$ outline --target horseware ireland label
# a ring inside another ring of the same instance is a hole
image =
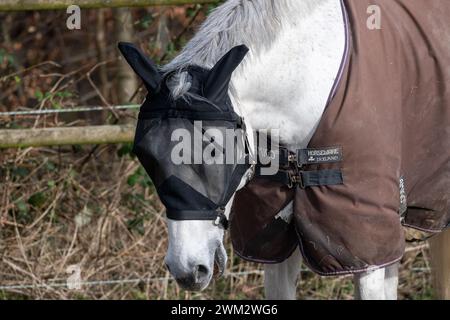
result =
[[[343,158],[342,153],[342,147],[329,147],[327,148],[318,148],[310,149],[312,148],[298,150],[298,156],[297,154],[298,164],[301,165],[312,164],[333,163],[342,161]]]

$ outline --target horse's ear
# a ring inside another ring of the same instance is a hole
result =
[[[212,101],[218,101],[222,99],[228,92],[229,85],[233,71],[237,68],[247,54],[249,50],[245,45],[241,45],[231,49],[231,50],[222,57],[210,71],[204,86],[204,91],[205,97]]]
[[[121,42],[117,45],[120,51],[126,60],[135,72],[143,81],[149,93],[156,93],[158,90],[162,79],[157,67],[155,63],[144,54],[138,47],[131,43]]]

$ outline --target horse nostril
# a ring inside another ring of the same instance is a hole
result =
[[[204,265],[197,265],[196,268],[196,277],[198,281],[200,281],[208,277],[209,275],[209,269]]]

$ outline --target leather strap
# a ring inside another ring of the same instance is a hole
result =
[[[335,163],[343,161],[343,155],[342,148],[338,146],[336,147],[315,148],[311,148],[299,149],[293,152],[284,147],[280,146],[279,149],[279,163],[280,167],[288,167],[292,164],[296,164],[299,168],[305,165],[314,164],[318,164]]]
[[[303,149],[299,149],[293,152],[282,146],[278,148],[279,164],[280,169],[273,175],[261,175],[261,165],[257,165],[255,174],[260,177],[278,182],[291,188],[298,186],[303,188],[332,185],[338,185],[343,184],[343,175],[341,169],[333,169],[309,171],[300,169],[306,165],[313,164],[335,163],[343,160],[342,147],[311,148]]]
[[[343,175],[341,169],[333,169],[329,170],[305,171],[300,172],[302,182],[301,183],[304,188],[309,187],[317,186],[338,185],[343,184]]]
[[[291,188],[295,186],[298,186],[302,188],[314,187],[318,186],[337,185],[343,184],[343,175],[340,169],[325,170],[307,171],[299,171],[298,174],[288,171],[283,170],[279,170],[275,175],[261,175],[259,167],[256,172],[256,176],[278,182],[287,186]]]
[[[219,208],[215,210],[167,210],[166,213],[167,218],[178,221],[193,220],[207,220],[214,221],[214,224],[221,227],[226,230],[229,226],[229,222],[225,214],[225,208]]]

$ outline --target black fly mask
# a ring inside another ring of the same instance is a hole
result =
[[[176,220],[212,220],[226,228],[227,220],[222,212],[236,190],[243,176],[249,168],[248,153],[243,119],[235,113],[228,93],[231,75],[244,58],[248,50],[245,46],[239,46],[232,49],[210,70],[195,66],[190,66],[180,71],[188,73],[191,86],[187,93],[179,98],[173,98],[167,83],[174,74],[163,75],[152,61],[143,54],[134,44],[120,43],[119,48],[126,60],[143,81],[148,91],[146,99],[140,110],[134,142],[134,152],[154,183],[159,196],[167,211],[167,217]]]

